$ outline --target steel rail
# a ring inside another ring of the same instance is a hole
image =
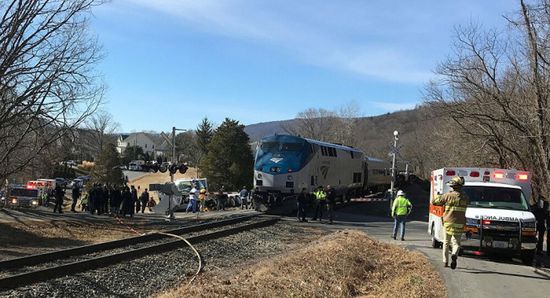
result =
[[[134,249],[114,254],[108,255],[48,268],[20,274],[0,279],[0,291],[3,291],[33,284],[39,282],[83,272],[103,267],[106,267],[114,264],[152,254],[156,254],[183,247],[184,240],[176,240],[172,241],[150,246]],[[275,224],[280,218],[270,218],[265,220],[209,233],[186,238],[190,243],[195,244],[235,234],[253,229],[267,226]]]
[[[33,255],[0,261],[0,271],[45,263],[68,257],[81,255],[124,247],[141,243],[153,241],[169,237],[165,235],[151,233],[149,234],[137,236],[111,241],[77,247]],[[258,216],[258,214],[242,216],[238,217],[184,227],[176,229],[161,231],[166,233],[178,235],[229,225],[246,221]]]

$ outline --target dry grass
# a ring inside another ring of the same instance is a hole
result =
[[[373,297],[446,297],[447,295],[442,279],[421,253],[408,251],[393,245],[380,243],[369,238],[365,233],[357,231],[342,231],[325,236],[305,247],[272,259],[259,262],[248,268],[239,268],[232,272],[213,271],[200,277],[190,288],[184,287],[162,294],[161,298],[182,297],[350,297],[354,296]]]

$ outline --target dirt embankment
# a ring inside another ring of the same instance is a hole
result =
[[[9,223],[0,223],[0,260],[8,259],[27,255],[40,253],[72,247],[114,240],[133,236],[137,235],[126,225],[108,222],[103,223],[80,221],[82,222],[57,220],[58,221],[24,221]],[[131,223],[130,226],[143,231],[160,229],[163,227],[155,226],[137,226]]]
[[[447,293],[441,277],[422,254],[408,251],[402,248],[388,244],[384,244],[370,239],[365,233],[357,231],[342,231],[325,236],[303,248],[288,252],[278,257],[258,262],[249,267],[235,268],[233,274],[214,270],[201,276],[190,286],[185,286],[160,295],[161,298],[182,297],[350,297],[354,296],[377,297],[446,297]],[[222,276],[232,276],[229,279]]]

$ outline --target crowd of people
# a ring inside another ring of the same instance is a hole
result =
[[[330,225],[333,223],[334,215],[334,208],[336,204],[336,191],[329,185],[326,188],[320,186],[311,194],[307,192],[306,188],[302,188],[301,192],[297,196],[297,217],[299,221],[307,222],[306,216],[307,210],[311,207],[313,211],[312,221],[316,221],[318,218],[321,223],[323,220],[323,212],[324,210]],[[309,199],[313,196],[313,200]]]
[[[125,185],[115,186],[104,184],[95,183],[87,190],[81,187],[75,186],[71,189],[71,194],[72,202],[70,211],[77,212],[77,207],[80,207],[80,211],[99,215],[106,214],[116,216],[128,216],[132,217],[136,213],[145,213],[146,209],[151,210],[158,204],[146,188],[142,193],[139,187]],[[202,212],[212,210],[225,210],[229,203],[229,198],[223,186],[215,193],[211,200],[209,200],[207,191],[203,188],[199,190],[193,188],[190,190],[187,202],[186,212]],[[42,195],[42,199],[44,206],[48,206],[51,201],[55,202],[53,212],[63,213],[63,202],[66,195],[66,190],[59,185],[54,189],[44,191]],[[231,205],[238,206],[242,209],[254,209],[253,201],[254,193],[249,191],[244,185],[237,196],[233,198]]]
[[[147,207],[150,212],[155,205],[156,207],[156,202],[146,189],[138,195],[140,189],[133,186],[121,185],[122,186],[115,185],[115,186],[104,184],[95,183],[87,190],[76,185],[72,188],[71,193],[72,202],[70,211],[77,212],[76,208],[80,199],[80,211],[99,215],[106,214],[116,216],[124,216],[128,215],[132,218],[135,213],[144,213]],[[65,189],[58,184],[53,191],[45,192],[43,200],[48,204],[53,196],[55,203],[53,212],[63,213],[63,202],[66,194]]]

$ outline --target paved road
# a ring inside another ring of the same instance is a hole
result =
[[[492,259],[469,255],[459,257],[457,269],[453,271],[449,268],[443,268],[442,263],[441,249],[433,249],[427,231],[427,223],[423,221],[414,221],[407,223],[405,241],[396,241],[390,238],[393,226],[393,222],[382,214],[389,204],[382,202],[370,202],[366,203],[357,203],[340,208],[337,212],[336,217],[338,223],[334,225],[322,225],[329,229],[355,228],[363,230],[372,236],[382,241],[404,246],[408,249],[416,250],[427,256],[437,270],[441,272],[451,297],[550,297],[550,275],[544,271],[537,271],[532,267],[522,265],[520,261],[515,259]]]

